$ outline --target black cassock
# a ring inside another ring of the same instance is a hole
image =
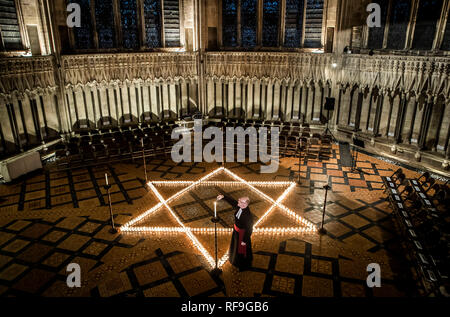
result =
[[[242,209],[242,213],[241,213],[239,218],[237,217],[240,209],[238,202],[231,197],[227,196],[223,198],[235,208],[234,218],[235,222],[232,235],[229,251],[229,261],[235,266],[241,269],[245,269],[251,266],[253,257],[252,252],[251,240],[251,236],[253,228],[254,216],[250,211],[249,207]],[[241,246],[241,241],[245,242],[247,246]]]

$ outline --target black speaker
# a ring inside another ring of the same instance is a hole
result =
[[[333,111],[335,107],[335,98],[326,97],[326,101],[324,106],[325,110],[328,110]]]
[[[361,148],[365,148],[365,142],[363,140],[359,139],[356,136],[355,138],[354,136],[353,141],[354,146],[360,147]]]

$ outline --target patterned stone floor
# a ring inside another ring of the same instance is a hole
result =
[[[333,146],[333,156],[325,161],[309,160],[300,164],[301,184],[293,189],[284,201],[285,205],[318,226],[321,222],[324,196],[323,186],[329,178],[332,188],[329,192],[325,221],[326,235],[312,234],[268,234],[256,233],[252,236],[254,255],[253,267],[248,271],[240,272],[227,263],[223,266],[223,274],[219,277],[211,276],[205,260],[184,233],[110,234],[108,199],[103,187],[105,171],[109,174],[112,185],[112,199],[116,225],[120,226],[155,205],[159,201],[145,186],[142,164],[125,163],[60,172],[52,167],[9,185],[0,185],[0,296],[13,296],[35,294],[45,296],[184,296],[294,296],[333,297],[409,296],[420,295],[420,291],[414,284],[411,266],[404,257],[389,205],[382,197],[380,176],[392,174],[398,167],[363,154],[359,154],[357,164],[365,173],[355,173],[340,164],[339,147]],[[265,200],[242,187],[215,186],[210,188],[196,188],[173,202],[171,206],[183,223],[192,227],[210,224],[212,202],[217,193],[228,193],[234,196],[250,195],[252,212],[260,213],[270,206]],[[149,178],[153,180],[197,180],[219,165],[206,163],[176,164],[166,159],[153,159],[147,165]],[[298,160],[293,158],[282,158],[277,174],[259,174],[259,164],[227,163],[225,167],[247,180],[297,180]],[[68,263],[79,263],[82,273],[82,288],[68,288],[66,284]],[[371,289],[366,286],[368,263],[378,263],[381,267],[382,287]],[[144,221],[149,225],[176,226],[176,222],[167,210],[162,209]],[[293,225],[280,211],[275,210],[266,220],[267,226]],[[222,218],[219,226],[228,227],[232,224],[231,207],[224,202],[218,210]],[[224,254],[228,248],[229,234],[221,233],[219,237],[219,253]],[[210,234],[196,234],[197,238],[212,252],[213,238]],[[269,188],[264,191],[273,198],[277,198],[284,189]],[[165,198],[180,188],[157,188]],[[406,171],[406,177],[417,177],[416,171]]]

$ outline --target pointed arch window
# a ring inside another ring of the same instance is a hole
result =
[[[234,47],[238,46],[238,26],[237,28],[238,21],[237,12],[239,1],[237,0],[222,0],[222,13],[223,11],[222,19],[223,45],[227,47]]]
[[[421,50],[431,50],[433,45],[434,40],[436,35],[437,26],[441,13],[443,4],[443,0],[420,0],[419,3],[413,41],[412,45],[412,49]]]
[[[323,28],[324,0],[221,0],[221,11],[222,23],[221,27],[222,35],[222,40],[221,45],[225,48],[233,48],[240,47],[244,49],[285,47],[288,48],[321,48],[323,39]]]
[[[129,49],[133,49],[139,48],[139,39],[138,24],[137,5],[136,0],[120,0],[120,7],[121,27],[122,31],[123,43],[124,48]]]
[[[366,47],[369,49],[410,50],[420,50],[445,49],[450,37],[450,32],[444,31],[450,28],[443,23],[440,23],[440,18],[445,19],[446,14],[443,12],[445,0],[374,0],[373,2],[378,3],[381,8],[381,28],[373,27],[367,28]]]
[[[263,16],[262,39],[262,45],[265,47],[274,47],[278,46],[279,23],[280,7],[280,1],[276,0],[263,0]]]
[[[304,0],[286,0],[286,5],[285,28],[285,34],[284,47],[295,48],[301,47],[302,41],[303,26],[304,8]]]
[[[134,50],[150,48],[175,47],[180,47],[180,4],[180,0],[65,0],[69,3],[79,3],[82,11],[82,26],[78,28],[71,28],[71,48],[77,50],[98,50],[119,49]]]

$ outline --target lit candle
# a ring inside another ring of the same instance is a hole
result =
[[[215,201],[214,204],[214,215],[216,219],[217,217],[217,201]]]
[[[107,172],[106,174],[105,172],[106,185],[109,185],[108,178]]]

